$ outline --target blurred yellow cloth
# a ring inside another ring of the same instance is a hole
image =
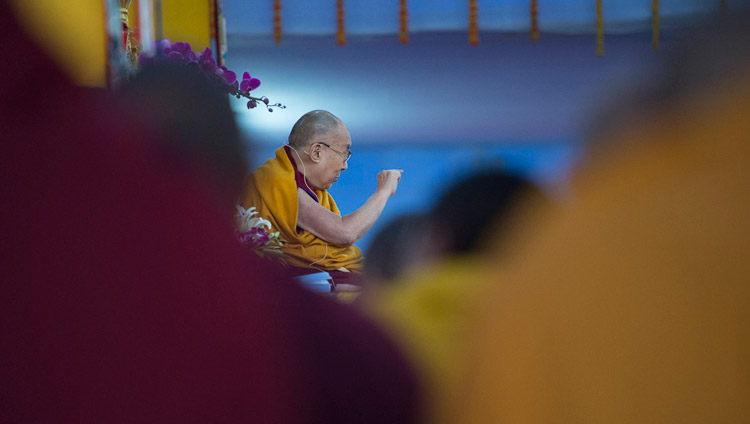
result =
[[[52,1],[48,0],[11,0],[10,2],[25,30],[35,41],[66,73],[74,83],[85,86],[104,87],[107,83],[107,44],[105,2],[101,0]],[[199,52],[211,45],[209,2],[204,0],[161,0],[163,36],[175,42],[190,42],[193,50]],[[137,16],[131,13],[129,21],[131,26],[136,26],[138,21]],[[132,2],[130,12],[137,11],[137,2]]]
[[[474,355],[457,422],[476,423],[750,423],[750,118],[750,84],[735,80],[708,93],[697,102],[684,105],[612,136],[616,149],[590,166],[577,185],[575,203],[552,223],[550,231],[532,248],[518,253],[517,266],[500,281],[474,326],[483,328],[471,347]]]
[[[17,16],[26,31],[34,40],[68,75],[75,83],[86,86],[97,86],[102,87],[106,85],[106,37],[104,3],[100,0],[55,1],[43,0],[11,0],[11,4],[15,10]]]
[[[449,258],[414,271],[390,284],[365,295],[363,299],[365,310],[391,334],[403,350],[420,377],[426,401],[428,422],[443,421],[449,412],[455,409],[454,401],[461,381],[467,370],[466,347],[468,335],[474,322],[474,313],[477,297],[485,285],[484,265],[480,259],[468,256]]]

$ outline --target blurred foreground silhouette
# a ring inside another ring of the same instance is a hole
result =
[[[226,101],[189,76],[155,70],[112,99],[102,91],[75,88],[24,35],[4,3],[0,3],[0,31],[9,59],[0,72],[0,103],[4,141],[0,146],[2,209],[0,213],[0,267],[3,281],[0,287],[0,382],[0,422],[100,423],[105,422],[234,422],[289,423],[415,422],[420,404],[415,379],[390,341],[355,311],[296,286],[283,272],[242,249],[232,237],[233,187],[237,183],[236,130]],[[41,99],[34,90],[44,87]]]
[[[737,423],[750,421],[750,260],[750,173],[747,166],[750,153],[750,33],[747,14],[737,13],[732,19],[716,20],[696,30],[680,55],[676,56],[655,83],[635,95],[595,131],[595,151],[589,164],[580,173],[571,205],[552,219],[538,240],[515,253],[514,266],[496,270],[493,288],[476,320],[470,357],[471,373],[467,376],[455,422],[488,423],[536,422],[605,423],[660,422],[703,423]]]

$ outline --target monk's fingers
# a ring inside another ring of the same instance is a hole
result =
[[[403,174],[403,170],[401,169],[387,169],[389,170],[384,170],[380,172],[393,175],[398,177],[399,179],[402,174]]]
[[[395,180],[396,184],[397,183],[400,181],[402,173],[397,170],[388,170],[389,177]]]

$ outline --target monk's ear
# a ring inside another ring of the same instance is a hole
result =
[[[321,145],[316,143],[311,146],[311,147],[309,151],[309,155],[311,159],[314,163],[316,163],[320,162],[321,158]]]

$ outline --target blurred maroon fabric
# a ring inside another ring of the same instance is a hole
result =
[[[232,230],[204,178],[173,168],[157,155],[145,128],[133,132],[97,92],[74,87],[22,34],[5,4],[0,4],[0,39],[4,40],[5,59],[2,71],[0,167],[2,174],[0,219],[0,422],[223,422],[292,423],[413,422],[418,412],[418,392],[414,377],[390,342],[354,311],[295,286],[282,273],[251,257],[231,240]]]

